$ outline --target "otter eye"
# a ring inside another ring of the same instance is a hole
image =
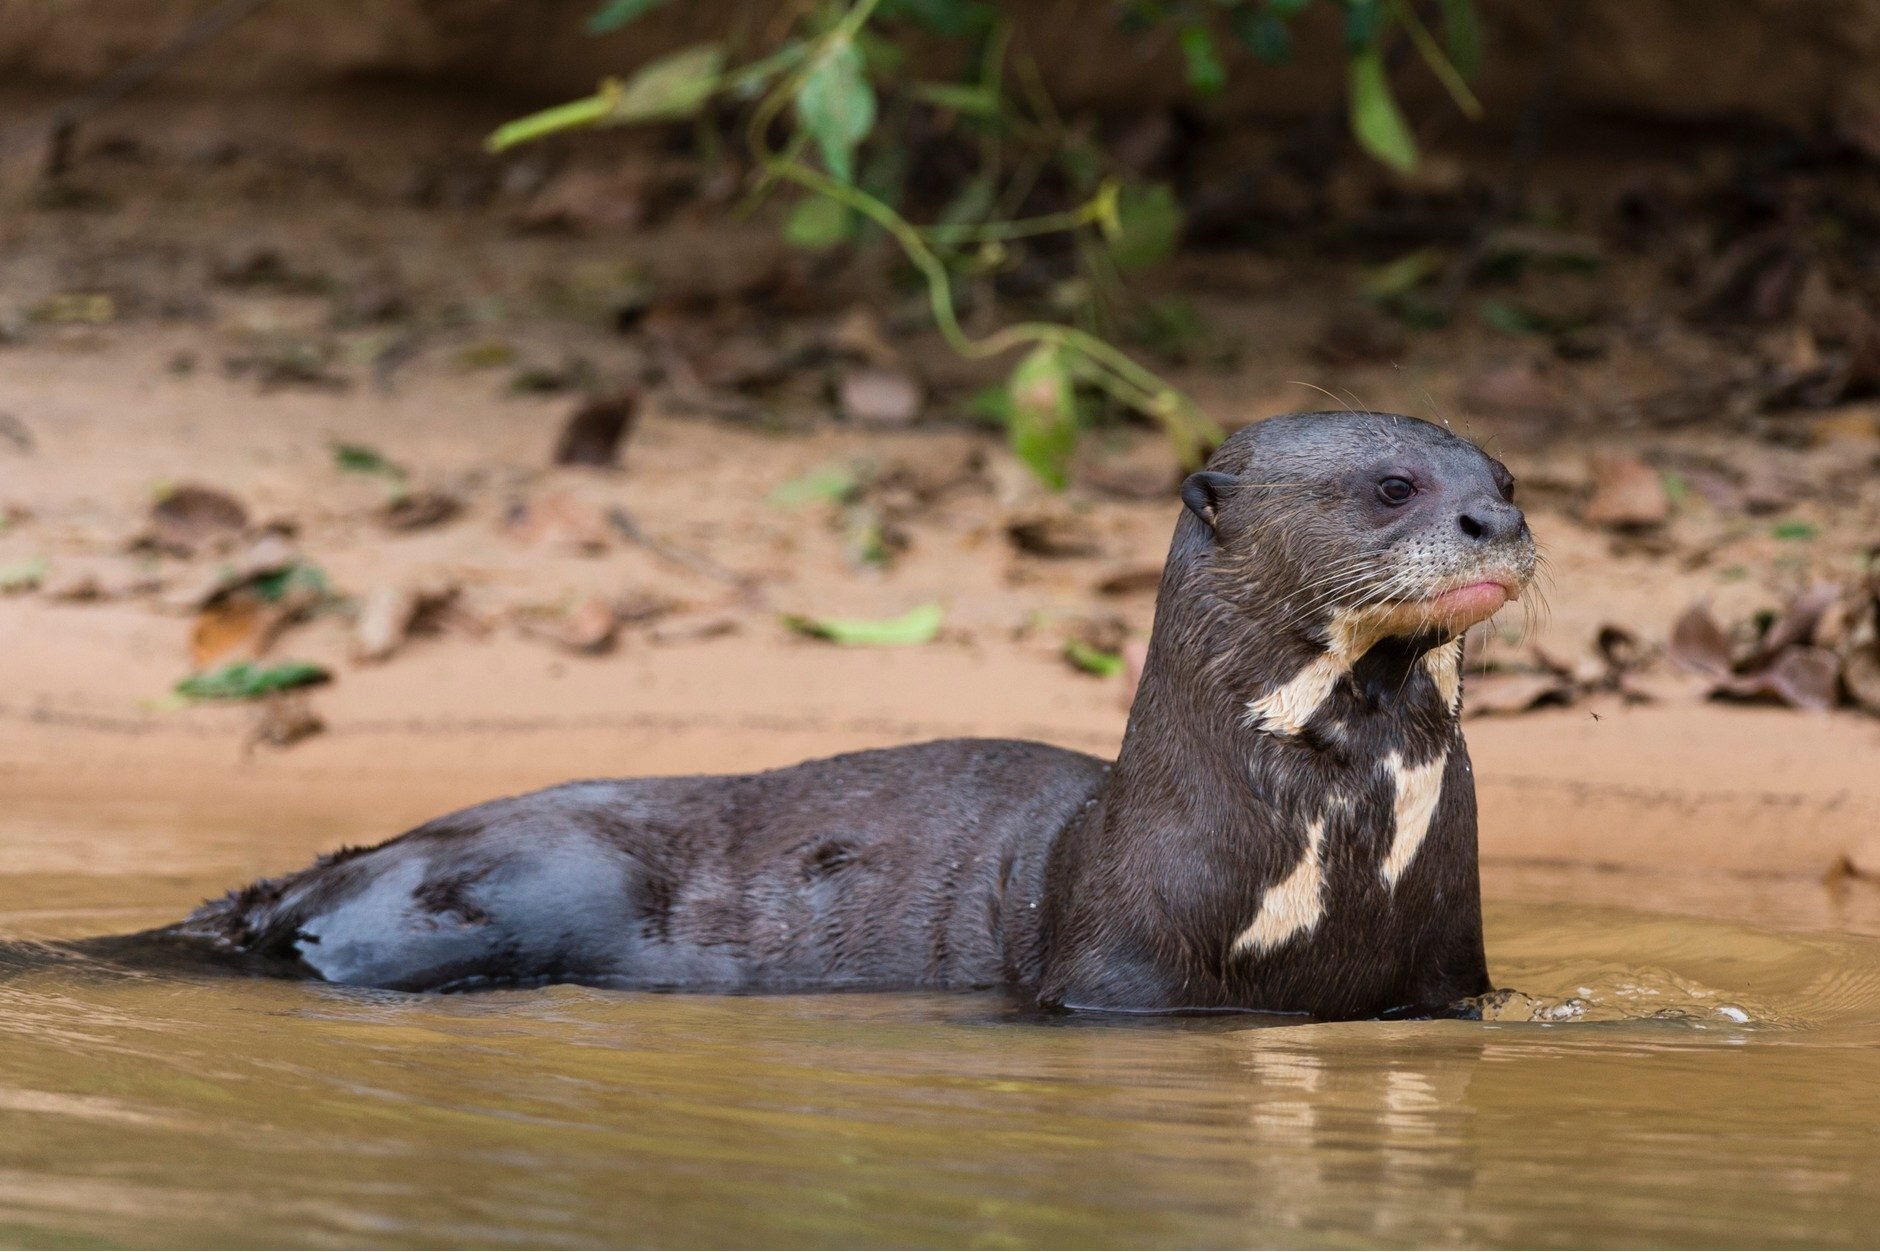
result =
[[[1391,505],[1403,504],[1416,494],[1416,488],[1409,480],[1393,476],[1381,480],[1378,485],[1378,494],[1380,499]]]
[[[1501,493],[1505,501],[1510,504],[1515,503],[1516,483],[1510,476],[1501,483]]]

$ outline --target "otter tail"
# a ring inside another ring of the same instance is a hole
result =
[[[131,934],[94,936],[71,940],[0,940],[0,983],[53,971],[110,976],[137,975],[219,975],[249,977],[306,978],[310,972],[297,961],[239,947],[197,926],[197,920],[210,906],[205,906],[184,923]]]

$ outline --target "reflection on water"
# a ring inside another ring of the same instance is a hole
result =
[[[1418,1244],[1861,1244],[1880,1238],[1880,940],[1846,935],[1803,935],[1580,905],[1502,905],[1491,911],[1490,950],[1498,980],[1519,990],[1484,1021],[1280,1026],[1219,1017],[1156,1021],[1032,1021],[995,997],[881,996],[706,998],[560,989],[438,999],[284,983],[114,975],[53,964],[0,976],[0,1243],[596,1245],[601,1244],[1287,1245]],[[154,923],[241,872],[104,878],[63,865],[0,877],[0,934],[51,937]]]

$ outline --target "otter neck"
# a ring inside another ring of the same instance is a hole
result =
[[[1383,738],[1400,739],[1399,751],[1415,755],[1417,746],[1448,738],[1459,711],[1459,640],[1435,632],[1410,636],[1377,634],[1361,615],[1329,611],[1310,623],[1287,622],[1293,609],[1255,584],[1235,581],[1229,594],[1206,569],[1173,567],[1163,587],[1148,655],[1113,777],[1105,823],[1116,837],[1128,837],[1139,800],[1166,805],[1176,789],[1184,803],[1196,807],[1197,835],[1226,836],[1236,808],[1251,802],[1290,812],[1309,799],[1264,791],[1248,764],[1274,741],[1312,751],[1328,764],[1369,771]],[[1375,733],[1343,733],[1356,721],[1371,725]]]

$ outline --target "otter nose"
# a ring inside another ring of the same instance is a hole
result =
[[[1498,499],[1481,501],[1471,505],[1460,514],[1458,519],[1459,529],[1471,540],[1485,543],[1517,535],[1524,524],[1524,517],[1520,509],[1507,502]]]

